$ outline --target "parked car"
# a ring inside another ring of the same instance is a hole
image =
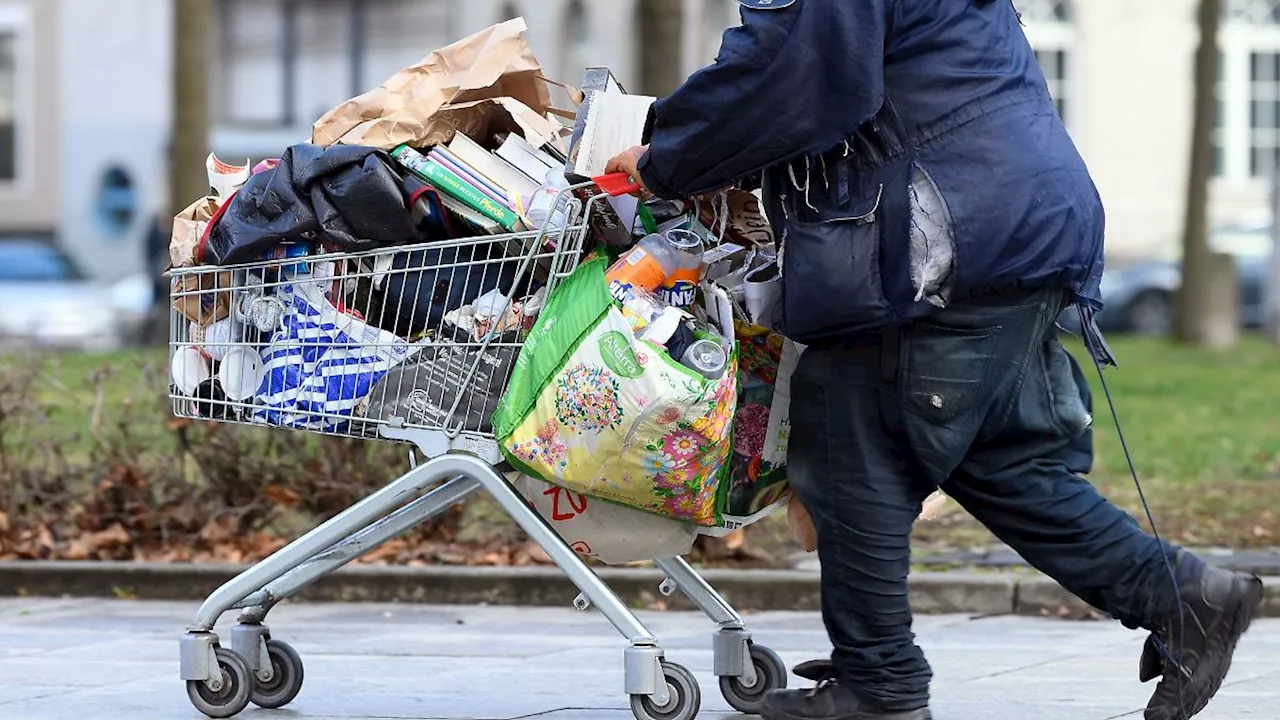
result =
[[[151,278],[141,273],[110,284],[88,279],[72,261],[49,238],[0,238],[0,347],[51,347],[73,349],[109,350],[131,343],[141,331],[150,315],[156,297]]]
[[[1105,307],[1096,320],[1103,331],[1158,335],[1167,335],[1173,330],[1174,296],[1181,284],[1181,260],[1150,259],[1106,268],[1101,283],[1101,292]],[[1270,226],[1254,225],[1219,229],[1210,236],[1210,245],[1215,250],[1235,257],[1238,274],[1241,325],[1246,328],[1260,328],[1266,324],[1265,303],[1272,241]],[[1069,308],[1059,319],[1060,324],[1072,332],[1079,332],[1078,317],[1074,308]]]

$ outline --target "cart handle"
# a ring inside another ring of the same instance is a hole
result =
[[[641,189],[640,184],[624,172],[618,172],[591,178],[593,182],[603,191],[610,196],[616,197],[621,195],[634,193]]]

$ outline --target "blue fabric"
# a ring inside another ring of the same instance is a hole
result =
[[[907,581],[910,564],[910,533],[924,498],[938,486],[1016,552],[1079,597],[1131,627],[1158,628],[1174,603],[1165,561],[1178,551],[1143,532],[1131,516],[1107,501],[1080,474],[1090,470],[1093,452],[1088,420],[1092,399],[1079,369],[1058,342],[1052,323],[1066,299],[1064,290],[1044,290],[1022,297],[960,303],[904,328],[896,356],[878,333],[831,347],[806,349],[792,379],[792,424],[788,454],[790,484],[811,513],[817,531],[824,619],[833,645],[832,659],[845,684],[866,701],[890,710],[912,710],[928,705],[931,671],[912,633]],[[897,370],[887,381],[885,364]]]
[[[1011,1],[797,0],[783,9],[742,9],[743,25],[726,31],[717,60],[653,106],[646,134],[649,149],[638,165],[647,187],[664,198],[691,196],[762,176],[770,218],[790,257],[804,256],[801,274],[784,269],[784,286],[862,287],[826,295],[826,302],[784,301],[783,330],[802,341],[816,341],[927,316],[936,308],[916,299],[907,255],[910,230],[909,187],[912,179],[925,172],[939,190],[954,228],[956,251],[951,287],[954,301],[1012,288],[1067,287],[1088,307],[1100,308],[1104,214],[1101,201],[1084,163],[1056,113],[1043,76]],[[861,265],[851,278],[841,261],[852,253]],[[811,276],[828,266],[830,277]],[[869,212],[871,221],[851,222]]]
[[[281,326],[261,352],[265,372],[257,393],[253,417],[256,421],[287,428],[335,432],[345,429],[350,419],[378,382],[389,370],[411,356],[410,347],[404,340],[339,312],[325,299],[321,290],[301,276],[294,283],[281,285],[275,293],[287,307]]]

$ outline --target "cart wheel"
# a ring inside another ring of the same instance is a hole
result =
[[[289,645],[279,640],[268,640],[266,645],[272,668],[272,679],[266,682],[258,681],[251,698],[252,702],[262,708],[273,709],[284,707],[295,699],[303,684],[304,674],[302,661],[298,653]]]
[[[233,651],[223,648],[215,648],[215,654],[221,674],[222,687],[218,692],[211,691],[203,681],[187,680],[187,690],[189,698],[195,708],[212,718],[229,718],[241,712],[248,706],[254,685],[254,680],[244,660]]]
[[[631,695],[631,706],[634,716],[639,720],[693,720],[697,715],[700,708],[701,690],[696,679],[689,670],[680,665],[663,661],[661,665],[670,696],[668,703],[658,708],[649,695]]]
[[[749,686],[743,684],[740,677],[722,676],[719,680],[722,695],[732,708],[746,714],[758,714],[763,705],[765,697],[771,690],[787,688],[787,670],[782,660],[775,652],[764,646],[750,644],[750,656],[756,675],[755,682]]]

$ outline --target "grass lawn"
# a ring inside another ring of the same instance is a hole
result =
[[[1280,348],[1251,336],[1234,349],[1217,352],[1177,346],[1162,340],[1117,337],[1111,340],[1122,366],[1105,373],[1140,477],[1161,532],[1177,542],[1193,545],[1258,546],[1280,544],[1280,529],[1274,521],[1280,513]],[[41,362],[42,370],[36,393],[49,412],[48,426],[40,429],[73,443],[84,442],[95,407],[112,422],[126,403],[133,403],[134,430],[145,433],[152,427],[158,438],[166,418],[155,403],[155,393],[168,369],[163,348],[102,355],[68,354],[0,358],[0,362]],[[1097,463],[1091,478],[1106,495],[1137,516],[1143,515],[1098,379],[1079,344],[1068,347],[1082,361],[1095,389]],[[922,547],[970,547],[992,543],[991,536],[953,503],[938,520],[917,526],[916,541]],[[794,551],[782,513],[749,530],[751,543],[777,557]],[[491,523],[494,513],[479,512]]]

